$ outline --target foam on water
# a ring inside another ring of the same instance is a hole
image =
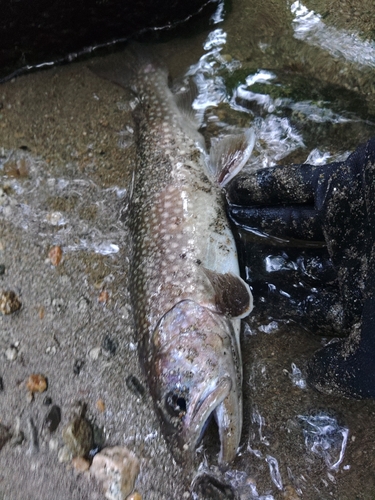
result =
[[[293,384],[301,389],[306,389],[307,387],[306,380],[302,373],[302,371],[297,367],[295,363],[291,364],[292,371],[287,373],[289,374],[288,375]]]
[[[322,101],[305,100],[297,101],[290,97],[272,97],[272,92],[267,93],[267,85],[271,85],[274,89],[277,76],[274,72],[261,68],[247,76],[244,83],[240,83],[235,89],[226,88],[226,78],[241,67],[241,62],[224,54],[227,38],[226,32],[221,28],[215,28],[208,36],[203,45],[204,53],[198,62],[190,67],[187,72],[187,76],[193,77],[197,85],[198,93],[193,105],[200,123],[204,126],[211,120],[216,118],[205,114],[208,108],[214,108],[221,104],[226,104],[233,110],[247,113],[256,134],[256,140],[254,150],[244,169],[248,169],[273,166],[296,150],[305,148],[305,141],[303,133],[292,124],[291,117],[298,117],[296,121],[304,121],[312,124],[335,124],[342,125],[363,121],[352,113],[334,111],[329,107],[330,103],[326,103]],[[339,161],[343,158],[338,158],[329,151],[323,151],[319,159],[317,153],[310,153],[307,162],[323,162],[329,158],[333,161]],[[230,126],[216,119],[222,133],[233,133]],[[261,84],[264,89],[263,93],[257,91],[257,84]],[[301,12],[296,7],[295,11],[298,19],[297,12]]]
[[[348,439],[349,431],[348,427],[340,426],[335,418],[325,414],[319,414],[315,415],[298,415],[303,427],[303,432],[305,439],[306,448],[313,453],[323,458],[328,468],[332,470],[337,470],[340,465],[343,461]]]
[[[367,41],[361,40],[357,34],[338,29],[327,25],[322,20],[321,15],[309,9],[298,0],[291,5],[291,11],[294,16],[293,25],[294,34],[295,38],[302,40],[311,45],[319,47],[324,50],[328,51],[331,56],[337,59],[342,58],[349,62],[373,68],[375,67],[375,43],[371,41]]]
[[[31,237],[45,240],[50,245],[60,245],[64,252],[87,251],[105,255],[111,255],[119,252],[120,248],[128,238],[127,231],[119,220],[119,214],[127,198],[127,193],[126,189],[115,186],[106,189],[102,189],[89,179],[78,179],[56,178],[48,175],[48,166],[41,160],[21,150],[1,150],[1,165],[3,170],[9,160],[26,162],[29,170],[26,178],[21,179],[4,176],[2,180],[3,194],[0,204],[0,217],[11,222],[29,233]],[[73,199],[74,209],[49,210],[48,205],[54,200]],[[95,212],[95,217],[90,217],[90,209]],[[85,210],[89,211],[86,219]]]
[[[280,491],[283,490],[283,484],[281,476],[279,469],[278,461],[273,457],[271,455],[267,455],[266,458],[266,462],[267,462],[269,466],[270,474],[272,480],[275,485]]]

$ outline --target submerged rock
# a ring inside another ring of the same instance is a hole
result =
[[[125,500],[129,494],[133,491],[135,482],[140,470],[139,460],[132,452],[125,447],[116,446],[111,448],[105,448],[99,453],[95,455],[90,471],[97,481],[102,483],[105,493],[105,497],[110,500]]]

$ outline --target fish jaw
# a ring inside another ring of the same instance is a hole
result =
[[[226,317],[213,312],[191,300],[184,300],[176,305],[164,315],[155,329],[153,337],[153,351],[149,361],[149,371],[151,390],[156,407],[161,417],[164,435],[171,445],[172,452],[178,462],[190,462],[194,460],[195,450],[203,435],[208,422],[212,415],[218,424],[220,445],[219,463],[228,463],[235,457],[240,439],[242,427],[242,402],[241,398],[242,368],[234,331],[231,322]]]

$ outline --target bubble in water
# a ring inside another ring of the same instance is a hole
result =
[[[302,374],[301,370],[294,363],[291,364],[292,372],[290,373],[288,372],[289,377],[294,385],[302,389],[306,389],[307,384],[305,379]]]
[[[267,454],[266,458],[267,464],[268,462],[271,478],[273,482],[280,491],[283,489],[283,485],[280,472],[279,471],[278,461],[273,457]]]
[[[337,469],[343,460],[347,443],[349,433],[349,429],[338,424],[336,419],[324,414],[310,415],[306,416],[302,415],[298,417],[303,424],[303,432],[305,439],[305,444],[308,449],[315,454],[322,457],[329,469]]]

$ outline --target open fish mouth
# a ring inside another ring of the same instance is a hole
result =
[[[241,417],[242,413],[241,402],[237,395],[233,389],[233,384],[230,376],[223,376],[212,390],[205,390],[203,394],[199,394],[191,400],[183,421],[180,438],[181,447],[184,454],[194,454],[196,448],[203,437],[205,431],[212,416],[215,418],[218,427],[220,442],[220,446],[219,463],[228,463],[234,459],[239,443],[241,431]]]

